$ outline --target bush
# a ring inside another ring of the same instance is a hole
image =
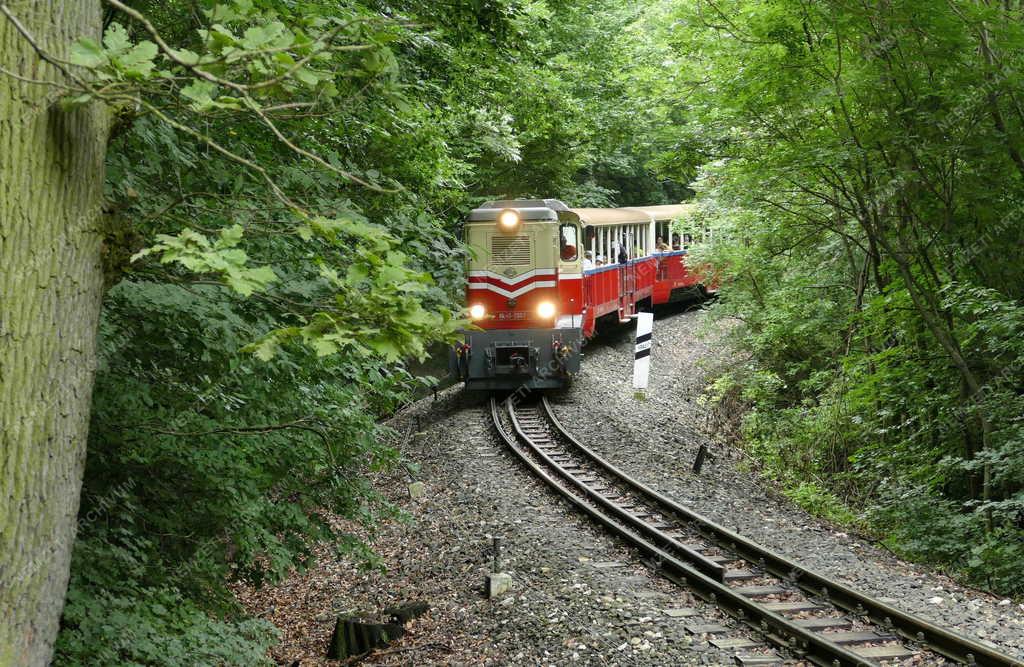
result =
[[[76,543],[74,558],[76,564],[62,620],[62,628],[56,649],[55,663],[66,665],[136,665],[177,667],[187,665],[217,665],[246,667],[272,664],[267,657],[267,648],[278,638],[275,628],[267,622],[248,619],[217,619],[172,586],[155,587],[146,585],[141,579],[151,565],[147,560],[148,547],[125,535],[117,547],[98,536]]]

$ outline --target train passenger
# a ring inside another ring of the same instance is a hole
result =
[[[571,261],[575,259],[577,255],[577,249],[575,245],[569,243],[566,238],[564,229],[560,237],[560,256],[563,261]]]
[[[672,250],[680,250],[681,248],[680,238],[679,234],[672,234]]]
[[[583,270],[588,270],[594,268],[595,266],[593,259],[593,254],[590,250],[586,250],[584,254],[583,265]]]
[[[665,242],[663,238],[659,236],[656,240],[656,249],[660,252],[662,252],[670,250],[670,246]]]
[[[626,250],[625,244],[619,244],[617,256],[617,263],[624,264],[628,263],[628,254]]]

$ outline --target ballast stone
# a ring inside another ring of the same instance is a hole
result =
[[[697,615],[697,611],[692,608],[672,608],[663,610],[666,615],[672,618],[685,618]]]

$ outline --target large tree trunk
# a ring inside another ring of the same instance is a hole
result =
[[[51,658],[66,590],[81,486],[95,362],[96,336],[102,286],[100,223],[108,113],[96,104],[67,113],[58,105],[61,89],[18,79],[0,71],[0,615],[0,665],[46,665]],[[66,59],[70,44],[80,36],[99,37],[101,18],[99,0],[25,0],[6,4],[42,50]],[[62,73],[44,62],[10,19],[0,14],[0,66],[27,79],[65,83]]]

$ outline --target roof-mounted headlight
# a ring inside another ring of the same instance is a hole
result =
[[[519,227],[521,223],[519,212],[514,209],[504,209],[499,214],[497,219],[499,228],[503,231],[510,233],[516,231]]]

